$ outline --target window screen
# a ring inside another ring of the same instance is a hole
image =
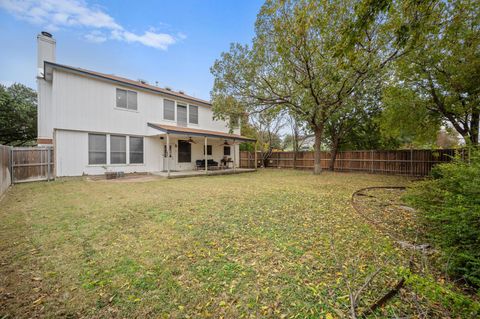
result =
[[[120,89],[116,89],[116,107],[121,108],[127,108],[127,91],[125,90]]]
[[[137,93],[133,91],[130,91],[116,88],[116,107],[121,108],[133,110],[137,110]]]
[[[224,146],[224,156],[228,156],[231,155],[231,150],[230,146]]]
[[[98,134],[89,134],[89,142],[88,146],[89,152],[89,164],[93,165],[98,164],[106,164],[107,160],[106,139],[106,135]]]
[[[129,155],[130,163],[135,164],[143,164],[144,150],[143,137],[135,137],[131,136],[129,139]]]
[[[189,142],[181,140],[179,140],[178,143],[178,162],[181,163],[190,163],[191,161],[191,145]]]
[[[164,99],[164,115],[163,115],[165,120],[170,120],[174,121],[175,119],[175,102],[170,100]]]
[[[198,106],[190,105],[189,105],[189,123],[196,124],[198,124]]]
[[[137,110],[137,93],[133,91],[127,91],[127,108],[131,110]]]
[[[124,136],[111,135],[110,138],[110,163],[113,164],[126,164],[126,137]]]
[[[177,125],[182,126],[187,126],[187,107],[183,105],[177,105]]]
[[[212,145],[207,145],[207,155],[212,155]],[[205,156],[205,149],[203,145],[203,152]]]

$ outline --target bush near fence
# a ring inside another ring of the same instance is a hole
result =
[[[458,152],[464,157],[464,149],[444,149],[442,150],[399,150],[381,151],[377,150],[347,151],[338,152],[335,164],[335,171],[353,171],[411,176],[425,176],[429,174],[433,166],[439,163],[451,162],[453,156]],[[273,152],[266,162],[266,167],[275,168],[294,168],[294,152]],[[314,152],[298,152],[295,164],[295,169],[302,169],[313,170],[314,164]],[[245,168],[253,168],[255,164],[255,157],[253,152],[243,151],[240,154],[240,167]],[[329,169],[330,163],[330,152],[321,152],[321,163],[322,169]],[[261,155],[258,151],[257,159],[261,159]],[[261,161],[258,160],[257,166],[261,167]]]

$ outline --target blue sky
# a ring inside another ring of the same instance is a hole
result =
[[[23,83],[35,89],[36,59],[36,36],[42,29],[52,33],[57,42],[57,62],[69,65],[122,76],[133,79],[142,79],[154,84],[157,80],[160,86],[168,86],[175,90],[183,90],[188,94],[205,99],[209,99],[213,80],[209,70],[214,61],[219,57],[222,51],[227,51],[231,42],[250,43],[254,33],[254,25],[256,16],[263,2],[259,0],[238,1],[230,0],[148,1],[32,0],[20,1],[0,0],[0,42],[2,46],[0,53],[0,83],[8,85],[14,82]]]

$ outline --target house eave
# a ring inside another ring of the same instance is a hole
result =
[[[152,93],[167,97],[173,99],[182,101],[196,105],[199,105],[207,107],[212,107],[211,103],[191,98],[187,96],[181,96],[177,94],[161,91],[127,82],[90,72],[86,70],[79,69],[47,61],[44,61],[44,79],[50,82],[53,78],[53,70],[56,69],[63,70],[63,71],[104,81],[127,87],[134,89]]]
[[[190,136],[207,137],[238,141],[247,142],[255,142],[255,139],[242,136],[238,135],[230,134],[222,132],[211,132],[209,131],[201,132],[201,130],[192,131],[192,130],[188,131],[172,128],[166,128],[161,125],[153,123],[147,123],[148,126],[152,128],[160,131],[166,134],[174,134],[186,136]]]

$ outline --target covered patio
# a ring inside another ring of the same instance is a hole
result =
[[[147,125],[159,133],[155,135],[160,138],[163,150],[161,170],[152,174],[159,176],[170,178],[174,178],[205,175],[219,175],[232,174],[255,171],[256,167],[253,169],[243,169],[239,168],[239,144],[243,142],[256,142],[256,140],[236,134],[185,127],[151,123]]]

